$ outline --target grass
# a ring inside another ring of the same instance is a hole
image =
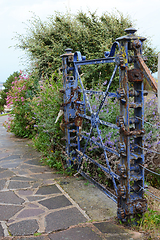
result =
[[[140,220],[138,227],[135,228],[135,230],[139,230],[138,231],[143,233],[144,235],[144,239],[148,240],[149,239],[154,239],[152,240],[159,239],[160,239],[160,211],[153,210],[153,205],[152,208],[149,208],[149,206],[146,212],[145,212],[143,216]]]

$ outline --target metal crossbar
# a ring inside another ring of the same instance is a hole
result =
[[[143,150],[149,151],[160,155],[160,153],[156,151],[143,147],[139,146],[140,145],[135,144],[135,146]]]
[[[160,128],[160,126],[156,126],[147,121],[144,120],[144,122],[152,126],[153,127]],[[136,117],[137,119],[142,120],[142,118]]]
[[[160,174],[157,173],[145,167],[140,164],[139,164],[141,167],[155,175],[160,176]]]
[[[144,189],[145,193],[156,199],[160,201],[160,198],[156,196],[150,192],[148,190]]]

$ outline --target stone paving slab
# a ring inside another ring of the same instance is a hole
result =
[[[38,195],[47,195],[45,194],[49,195],[47,194],[61,193],[61,192],[58,187],[54,184],[55,185],[49,185],[40,187],[39,190],[35,193]]]
[[[29,170],[30,169],[30,165],[28,164],[23,164],[23,161],[20,167],[20,170]],[[27,173],[28,175],[28,172]]]
[[[48,169],[47,168],[42,166],[41,167],[35,166],[37,167],[30,167],[29,170],[33,173],[42,173],[47,172]]]
[[[4,147],[3,150],[0,150],[0,160],[4,160],[2,159],[9,156],[9,153],[8,152],[4,152]]]
[[[72,205],[72,203],[63,195],[61,196],[54,197],[44,200],[38,202],[38,203],[46,207],[51,210],[52,209],[56,209],[66,207]]]
[[[74,227],[76,228],[71,228],[71,229],[60,232],[55,233],[51,234],[49,234],[49,238],[52,240],[64,240],[68,239],[69,240],[79,240],[83,239],[84,240],[101,240],[103,239],[90,228],[88,227]]]
[[[35,165],[42,166],[43,164],[38,160],[40,159],[32,159],[32,156],[31,158],[30,156],[31,160],[25,161],[24,163],[31,165]]]
[[[83,215],[78,209],[74,207],[74,208],[67,209],[58,211],[51,213],[50,214],[46,216],[46,231],[47,233],[55,231],[57,231],[61,230],[66,229],[71,226],[74,225],[76,225],[80,223],[86,222],[87,220]]]
[[[39,152],[32,151],[32,152],[30,151],[30,152],[27,152],[23,154],[23,157],[24,159],[33,159],[39,157],[39,160],[41,156],[40,156],[40,153]],[[38,165],[42,165],[42,163],[39,163]],[[34,164],[35,161],[34,160],[32,164]],[[36,161],[36,163],[38,162]],[[37,164],[36,165],[37,165]]]
[[[26,182],[25,180],[25,182],[19,181],[10,181],[8,188],[11,189],[23,189],[30,188],[31,187],[31,183],[30,182]]]
[[[1,171],[0,178],[1,179],[5,179],[9,177],[11,177],[15,175],[12,171],[6,170],[2,172]]]
[[[4,168],[7,168],[5,167],[10,168],[15,168],[19,166],[20,164],[20,162],[10,162],[8,163],[0,163],[0,166]]]
[[[1,168],[0,166],[0,173],[6,171],[4,170],[9,170],[6,168]]]
[[[11,160],[16,160],[20,158],[20,155],[14,155],[13,153],[13,155],[6,157],[0,160],[6,161]]]
[[[50,173],[45,172],[45,173],[36,174],[35,176],[35,174],[30,176],[32,177],[36,176],[37,179],[54,179],[56,175],[57,178],[57,174],[52,173],[48,172]]]
[[[15,170],[14,168],[14,173],[18,175],[27,175],[29,171],[27,170],[29,169],[24,170],[26,169],[22,169],[16,168]]]
[[[8,205],[0,205],[0,221],[7,221],[23,208],[22,206]]]
[[[0,189],[1,191],[4,187],[7,181],[8,180],[3,179],[1,180],[0,181]]]
[[[18,181],[18,180],[25,181],[35,181],[38,179],[34,178],[27,177],[19,176],[15,176],[13,177],[9,180],[13,180]]]
[[[33,194],[33,190],[29,190],[28,189],[24,190],[20,190],[16,193],[18,193],[18,195],[23,196],[28,196]]]
[[[26,209],[21,211],[17,216],[17,218],[25,218],[37,216],[41,214],[45,213],[45,211],[41,209],[38,209],[33,208],[29,209]]]
[[[24,201],[24,199],[18,197],[14,192],[10,191],[6,191],[4,192],[0,192],[0,203],[4,203],[17,204],[22,204]]]
[[[32,189],[35,189],[36,187],[36,189],[41,185],[43,184],[43,180],[41,179],[42,180],[39,179],[38,181],[34,182],[31,183],[32,187]]]
[[[36,220],[32,219],[34,220],[29,220],[23,221],[16,223],[10,225],[9,228],[10,233],[14,236],[32,235],[36,233],[39,228],[39,226]]]
[[[94,226],[95,226],[103,233],[110,233],[112,234],[117,233],[115,234],[119,233],[117,234],[122,233],[126,233],[126,232],[125,230],[120,228],[117,226],[116,226],[109,222],[102,222],[100,223],[95,223]]]

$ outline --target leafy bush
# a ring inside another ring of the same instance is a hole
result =
[[[20,72],[19,74],[19,72],[14,72],[13,74],[8,77],[5,83],[3,83],[3,85],[5,88],[1,91],[0,92],[0,112],[4,111],[4,105],[6,105],[7,92],[9,91],[12,85],[12,82],[16,81],[15,80],[15,78],[19,77]]]
[[[36,119],[36,123],[33,127],[37,129],[37,133],[33,140],[35,146],[38,150],[42,152],[45,158],[47,164],[51,167],[56,167],[59,169],[62,167],[61,162],[61,154],[60,141],[62,136],[62,132],[60,128],[60,122],[56,123],[55,122],[59,112],[61,103],[62,103],[61,97],[59,91],[62,85],[61,80],[58,76],[57,73],[54,73],[51,79],[47,80],[41,84],[39,88],[40,88],[39,95],[33,98],[31,102],[32,104],[32,112],[34,116],[33,119]],[[55,82],[54,78],[55,79],[56,77],[57,81]]]
[[[109,51],[114,41],[119,37],[125,35],[124,30],[134,24],[127,15],[126,18],[123,14],[117,11],[110,14],[109,13],[105,13],[100,16],[91,12],[85,13],[81,11],[74,15],[67,13],[64,14],[57,12],[52,16],[48,17],[47,22],[43,22],[38,16],[34,16],[29,21],[27,31],[25,35],[17,35],[16,37],[19,42],[17,47],[27,52],[29,58],[38,70],[40,75],[43,74],[46,76],[50,77],[53,71],[57,70],[61,65],[61,60],[59,56],[65,52],[65,49],[69,47],[73,49],[73,52],[80,51],[86,58],[86,59],[103,58],[105,51]],[[108,63],[107,67],[103,65],[99,66],[86,66],[82,67],[83,73],[85,74],[86,84],[89,88],[91,87],[93,82],[97,85],[99,77],[102,79],[108,79],[113,70],[113,65]],[[155,60],[156,50],[152,48],[149,42],[145,44],[144,51],[149,57],[147,64],[153,72],[157,72],[157,59]],[[118,88],[118,78],[116,78],[114,87]],[[155,65],[153,68],[153,62],[154,61]]]
[[[160,148],[160,118],[158,112],[158,105],[157,96],[153,95],[145,98],[145,126],[146,133],[144,138],[145,142],[145,163],[147,164],[148,168],[160,174],[159,166],[160,160],[159,156]],[[147,171],[146,172],[146,178],[147,182],[149,182],[151,186],[158,188],[160,188],[160,177],[157,175],[152,174]]]
[[[39,71],[40,75],[42,74],[49,77],[51,76],[53,71],[57,70],[61,65],[61,61],[60,57],[65,51],[65,49],[69,47],[73,49],[73,52],[77,51],[81,51],[82,55],[85,55],[87,59],[98,58],[104,57],[104,52],[110,50],[111,46],[117,37],[124,35],[124,29],[131,26],[131,22],[128,17],[124,17],[122,13],[112,14],[103,14],[100,18],[94,13],[89,12],[88,14],[80,12],[76,15],[72,15],[72,16],[68,13],[63,14],[57,13],[53,16],[49,17],[47,22],[42,22],[41,19],[35,16],[29,21],[29,25],[27,31],[27,35],[16,35],[19,42],[16,46],[27,52],[30,59],[35,65]],[[83,71],[86,75],[86,83],[91,87],[92,81],[96,81],[97,77],[101,71],[101,78],[104,79],[112,72],[113,67],[111,64],[106,66],[91,66],[89,71],[87,67],[83,67]]]
[[[144,231],[150,235],[150,238],[148,239],[157,239],[156,236],[159,232],[160,220],[160,213],[157,211],[151,210],[153,209],[148,208],[148,209],[143,216],[143,217],[140,222],[139,230]]]
[[[36,72],[34,72],[28,76],[24,76],[22,71],[18,78],[16,78],[14,82],[13,80],[11,88],[7,95],[7,104],[11,109],[9,120],[3,124],[7,127],[8,131],[13,132],[16,136],[33,138],[34,145],[37,150],[41,151],[46,162],[49,166],[54,167],[52,166],[62,169],[61,158],[60,140],[62,134],[59,123],[55,123],[60,107],[61,103],[61,97],[59,91],[62,85],[61,80],[56,72],[52,74],[52,78],[39,81],[39,78]]]
[[[6,123],[5,124],[5,125],[8,129],[8,131],[13,132],[16,136],[23,137],[27,137],[31,138],[35,133],[34,127],[35,121],[32,117],[32,114],[30,100],[36,93],[36,87],[37,81],[35,77],[34,79],[34,75],[30,76],[28,76],[22,75],[22,71],[20,76],[12,82],[12,86],[7,95],[7,106],[11,108],[10,117]]]

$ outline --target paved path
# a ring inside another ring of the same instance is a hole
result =
[[[8,133],[6,131],[2,124],[7,118],[5,115],[0,118],[0,239],[12,239],[31,240],[35,239],[40,240],[59,240],[63,239],[72,240],[90,240],[88,239],[97,240],[107,239],[113,240],[124,239],[142,239],[137,235],[132,234],[120,227],[106,221],[100,222],[91,222],[88,216],[79,206],[61,187],[53,178],[57,178],[56,171],[46,166],[43,166],[40,162],[40,154],[28,145],[29,140],[25,139],[19,139]]]

